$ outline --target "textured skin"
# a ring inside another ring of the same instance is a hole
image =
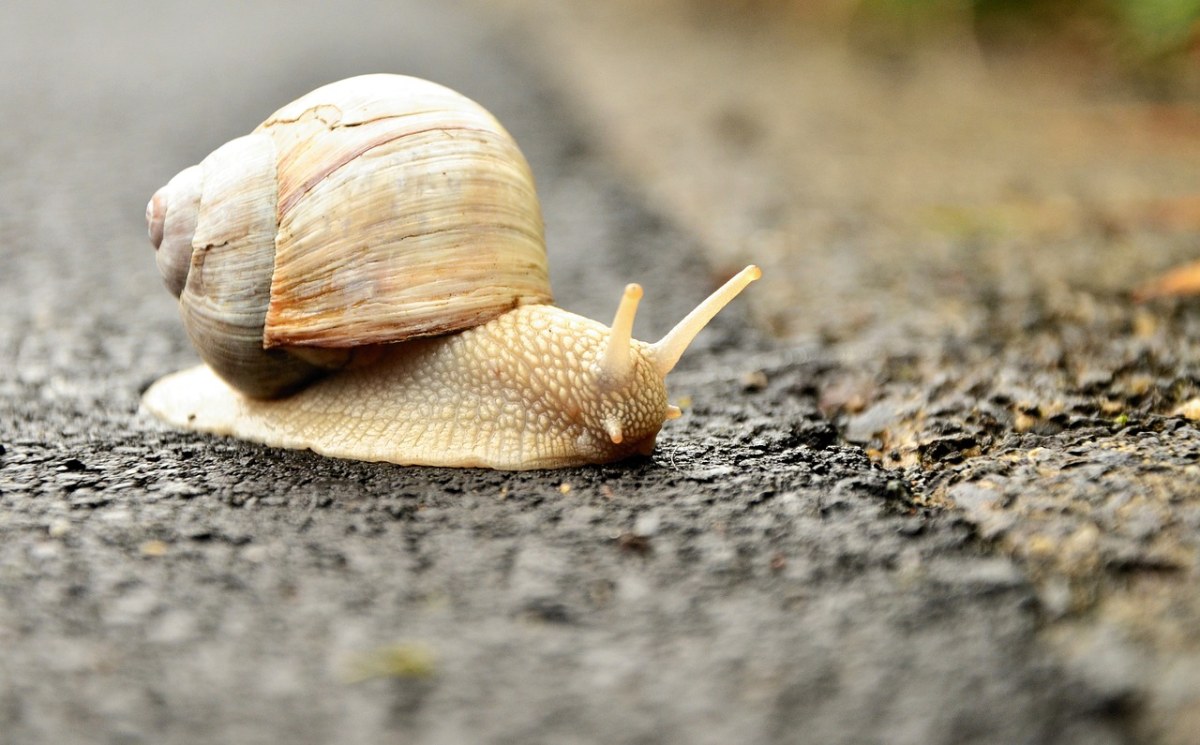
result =
[[[180,427],[290,448],[309,449],[328,456],[405,464],[522,470],[607,462],[650,451],[668,411],[665,384],[645,354],[648,344],[633,341],[633,373],[616,384],[599,379],[594,366],[610,334],[606,326],[549,305],[521,306],[481,326],[456,335],[404,343],[370,366],[339,372],[284,400],[258,401],[242,397],[203,366],[171,374],[153,385],[143,399],[144,406],[161,419]],[[623,441],[614,444],[607,428],[611,420],[619,424]]]

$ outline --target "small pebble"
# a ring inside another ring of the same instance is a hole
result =
[[[267,548],[261,545],[250,545],[243,549],[241,555],[242,559],[248,562],[256,563],[260,563],[266,560],[269,556]]]
[[[407,678],[426,678],[436,673],[436,658],[432,648],[422,643],[403,642],[385,646],[354,656],[348,663],[343,677],[347,683],[356,683],[378,678],[402,679]]]
[[[744,391],[751,392],[756,392],[764,390],[768,385],[768,379],[766,373],[760,370],[745,372],[741,378],[741,384]]]
[[[1200,398],[1193,398],[1183,403],[1171,413],[1175,416],[1181,416],[1193,421],[1200,421]]]
[[[61,545],[50,541],[42,541],[33,545],[29,550],[30,558],[36,561],[45,561],[57,557],[61,550]]]
[[[661,521],[659,515],[655,512],[649,512],[639,515],[635,522],[633,533],[638,536],[647,537],[653,536],[658,532]]]
[[[160,540],[150,540],[141,544],[139,551],[143,557],[155,558],[163,556],[168,552],[168,547],[166,543]]]

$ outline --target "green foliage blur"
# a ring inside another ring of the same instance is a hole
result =
[[[854,14],[858,21],[873,24],[883,23],[908,32],[927,30],[944,23],[969,23],[980,43],[1030,43],[1051,41],[1055,38],[1094,44],[1106,51],[1143,59],[1163,58],[1195,51],[1200,39],[1200,0],[858,0]]]
[[[1126,31],[1144,53],[1154,55],[1174,53],[1195,45],[1197,38],[1198,19],[1200,19],[1200,0],[1109,0]]]

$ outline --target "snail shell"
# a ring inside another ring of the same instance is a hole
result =
[[[517,306],[552,302],[541,215],[531,170],[510,135],[484,108],[448,88],[412,77],[380,74],[356,77],[323,86],[276,111],[250,134],[231,141],[180,173],[154,195],[146,209],[150,235],[165,284],[179,298],[184,324],[202,359],[224,380],[249,397],[270,398],[286,395],[324,373],[376,355],[380,345],[475,327]]]

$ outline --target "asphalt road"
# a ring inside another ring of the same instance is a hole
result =
[[[6,135],[0,142],[0,743],[447,743],[1122,742],[1133,737],[1128,690],[1064,670],[1038,640],[1044,611],[1022,569],[983,540],[961,513],[924,503],[905,480],[844,440],[818,409],[811,380],[837,367],[822,347],[775,347],[734,307],[700,341],[669,383],[692,402],[684,419],[669,424],[652,459],[627,465],[513,475],[345,462],[169,431],[137,414],[138,396],[154,378],[195,360],[154,267],[142,215],[147,196],[177,171],[315,85],[360,72],[395,71],[428,77],[461,90],[493,109],[527,151],[543,195],[556,294],[564,307],[606,319],[625,281],[640,280],[647,290],[637,336],[655,338],[717,281],[689,235],[649,212],[594,152],[573,112],[523,59],[512,36],[451,3],[276,4],[80,4],[0,10],[0,88]]]

